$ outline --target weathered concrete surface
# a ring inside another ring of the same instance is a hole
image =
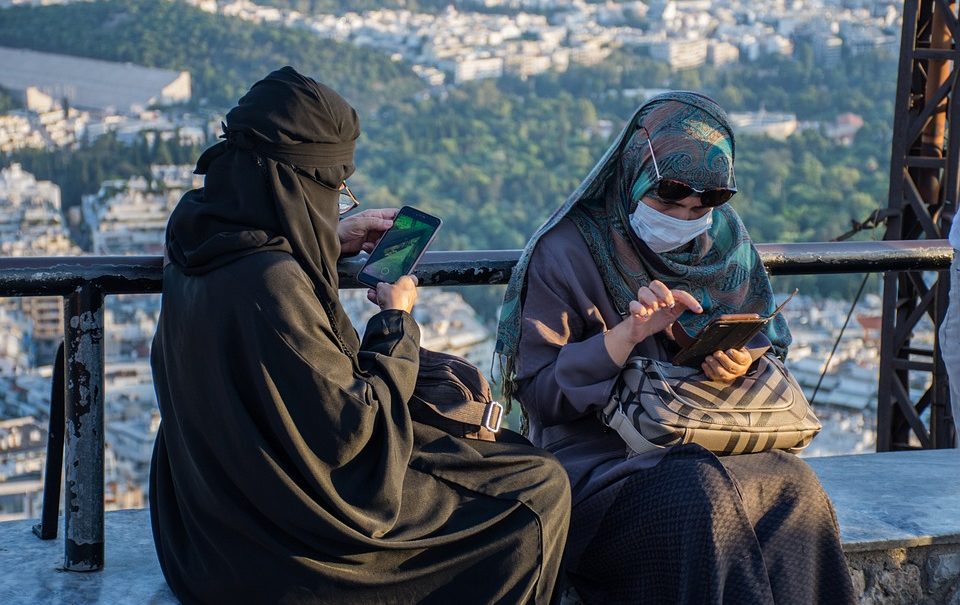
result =
[[[960,450],[926,450],[812,458],[806,459],[817,474],[834,504],[840,525],[845,552],[868,551],[939,544],[960,544]]]
[[[105,565],[103,571],[83,573],[62,571],[64,556],[63,519],[60,520],[60,534],[56,540],[42,541],[34,536],[31,529],[35,521],[0,522],[0,602],[4,605],[70,605],[89,604],[122,605],[130,604],[171,605],[178,603],[164,581],[155,552],[147,510],[110,512],[106,514]]]
[[[960,451],[942,450],[808,459],[835,504],[851,574],[863,605],[960,605]],[[148,510],[110,512],[106,516],[106,563],[102,572],[81,573],[60,571],[64,553],[61,519],[61,538],[42,542],[30,532],[34,521],[0,523],[0,605],[65,604],[136,604],[171,605],[177,602],[162,578],[152,541]],[[565,596],[564,605],[579,603],[572,589]]]
[[[834,503],[850,571],[862,605],[960,605],[960,450],[930,450],[808,459]]]

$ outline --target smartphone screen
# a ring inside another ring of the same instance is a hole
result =
[[[754,318],[726,319],[722,316],[709,323],[692,344],[680,351],[673,359],[674,365],[690,365],[696,367],[700,365],[706,357],[719,350],[724,351],[732,348],[739,349],[746,345],[768,322],[770,318]]]
[[[399,278],[411,272],[435,236],[441,225],[441,219],[408,206],[403,206],[395,218],[393,226],[385,233],[358,274],[357,280],[373,288],[380,282],[395,283]]]

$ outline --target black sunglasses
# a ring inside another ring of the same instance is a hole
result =
[[[662,178],[649,135],[645,128],[641,127],[646,134],[648,145],[655,170],[657,179],[653,197],[668,204],[676,204],[682,200],[695,194],[699,195],[701,206],[713,208],[728,202],[737,191],[734,174],[734,186],[729,188],[697,189],[684,182],[673,179]]]

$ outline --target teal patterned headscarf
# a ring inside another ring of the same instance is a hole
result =
[[[767,273],[738,215],[728,203],[713,210],[713,227],[689,244],[671,252],[656,254],[637,238],[629,224],[630,215],[657,180],[647,141],[648,132],[662,177],[682,181],[697,189],[734,187],[735,140],[725,112],[711,99],[693,92],[674,91],[655,96],[639,107],[616,140],[564,204],[538,229],[527,244],[509,282],[502,307],[496,349],[500,362],[504,398],[511,399],[514,394],[515,359],[519,345],[527,267],[539,239],[568,216],[581,232],[606,286],[620,313],[625,315],[639,288],[655,280],[690,291],[705,309],[702,314],[685,313],[677,320],[689,334],[695,334],[715,316],[728,313],[771,313],[776,307]],[[785,356],[791,337],[785,321],[780,315],[765,328],[776,355]]]

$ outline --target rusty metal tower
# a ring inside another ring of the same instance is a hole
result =
[[[904,0],[902,32],[893,133],[886,240],[931,240],[945,238],[958,200],[960,156],[960,102],[956,102],[960,53],[960,26],[956,0]],[[946,374],[938,342],[931,348],[913,344],[914,331],[926,317],[938,328],[945,314],[949,283],[947,271],[937,273],[891,272],[884,275],[883,315],[878,406],[878,451],[919,448],[946,448],[955,446]],[[922,387],[923,393],[918,397],[914,394]]]

